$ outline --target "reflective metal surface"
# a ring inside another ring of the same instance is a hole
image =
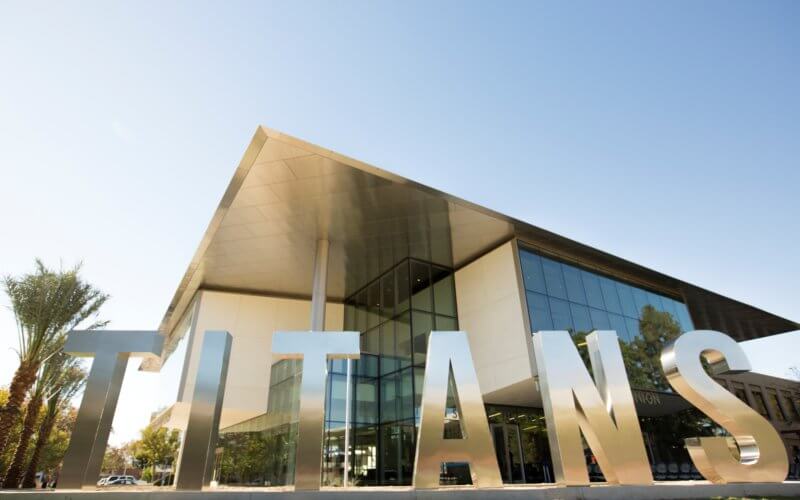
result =
[[[360,355],[360,332],[274,332],[272,342],[273,361],[284,359],[302,359],[302,369],[300,393],[298,432],[296,447],[295,490],[318,490],[321,485],[325,392],[328,359],[358,359]]]
[[[210,483],[213,469],[218,434],[232,341],[231,335],[224,331],[206,331],[203,336],[203,342],[190,410],[188,422],[179,456],[179,463],[177,469],[176,486],[177,490],[199,490]]]
[[[58,481],[58,489],[73,489],[95,484],[99,475],[118,398],[129,356],[159,357],[161,353],[164,337],[157,332],[149,331],[72,331],[68,335],[63,352],[76,356],[94,357],[84,393]]]
[[[311,318],[311,331],[323,331],[325,324],[325,313],[327,293],[327,282],[329,251],[329,241],[320,239],[317,243],[317,247],[314,265],[314,271],[312,287]]]
[[[707,330],[697,330],[683,334],[663,349],[661,356],[661,363],[670,385],[684,398],[723,427],[732,435],[733,439],[721,437],[686,438],[686,447],[698,471],[708,480],[717,483],[750,482],[782,482],[788,473],[788,459],[783,442],[775,429],[766,419],[712,379],[701,365],[701,356],[707,360],[715,373],[731,373],[751,371],[751,366],[744,352],[737,342],[723,333]]]
[[[434,332],[429,337],[424,379],[413,483],[415,488],[438,488],[440,484],[440,471],[442,462],[468,462],[474,486],[480,488],[502,487],[502,482],[476,373],[474,367],[467,337],[465,332]],[[463,439],[444,439],[444,423],[449,379],[451,372],[457,393],[458,407]]]
[[[84,476],[84,486],[94,486],[101,472],[107,444],[111,429],[122,384],[130,355],[126,353],[116,354],[116,359],[109,383],[108,390],[89,459]]]
[[[680,281],[561,236],[307,142],[265,127],[258,127],[159,326],[161,331],[170,335],[198,288],[243,291],[310,298],[316,242],[322,238],[331,242],[328,297],[340,301],[369,279],[407,255],[458,269],[471,260],[515,236],[541,250],[582,262],[586,266],[676,296],[686,296],[694,309],[694,300],[704,316],[695,325],[714,324],[715,311],[725,310],[725,315],[742,328],[742,337],[759,336],[798,329],[800,325]],[[146,369],[157,369],[158,362],[146,362]]]
[[[612,331],[595,331],[586,338],[597,387],[587,371],[569,333],[565,331],[542,331],[534,333],[533,340],[556,482],[568,485],[589,485],[589,480],[581,437],[581,432],[592,450],[607,481],[619,484],[648,484],[653,481],[633,400],[616,334]]]

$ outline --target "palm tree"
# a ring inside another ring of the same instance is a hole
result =
[[[43,363],[60,350],[65,333],[96,315],[108,296],[79,277],[80,265],[66,271],[51,271],[37,258],[35,272],[19,277],[7,276],[4,280],[6,292],[10,299],[17,323],[19,348],[18,353],[20,363],[10,384],[8,401],[0,411],[0,449],[4,449],[8,443],[10,431],[20,415],[26,395],[32,386]],[[107,322],[95,322],[88,329],[104,326]]]
[[[43,375],[47,376],[46,372],[50,369],[50,378],[53,382],[50,391],[46,392],[45,399],[46,404],[44,416],[39,427],[36,440],[26,472],[22,481],[23,488],[32,488],[36,486],[35,479],[42,453],[49,440],[52,430],[60,413],[70,406],[71,400],[84,385],[87,375],[86,371],[81,367],[79,359],[60,353],[57,360],[53,358],[55,362],[48,364]],[[4,487],[9,487],[4,483]]]
[[[51,429],[59,408],[64,403],[63,396],[72,396],[82,385],[85,378],[85,373],[80,367],[80,361],[62,352],[58,352],[47,361],[43,366],[29,400],[25,417],[15,452],[13,460],[2,481],[2,487],[8,489],[16,489],[22,479],[22,475],[25,471],[25,463],[31,439],[36,429],[43,403],[47,400],[48,408],[42,425],[48,423],[47,435]],[[51,400],[56,400],[52,413],[49,407]],[[47,422],[48,417],[52,418],[52,422]]]

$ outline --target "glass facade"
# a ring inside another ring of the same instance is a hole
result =
[[[344,330],[361,332],[361,359],[352,361],[350,369],[351,405],[349,415],[349,485],[410,485],[412,480],[416,433],[418,422],[428,337],[432,330],[454,330],[458,329],[453,270],[414,259],[406,259],[351,295],[345,302]],[[347,381],[347,362],[331,361],[326,407],[325,462],[323,485],[341,485],[344,477],[345,428]]]
[[[567,330],[572,334],[588,366],[588,356],[583,347],[585,336],[593,330],[615,330],[619,337],[628,375],[633,387],[670,392],[671,388],[661,373],[660,362],[657,357],[664,345],[684,332],[694,329],[685,303],[661,294],[605,276],[599,273],[538,254],[521,246],[519,254],[530,323],[532,331],[549,330]]]
[[[391,268],[346,299],[344,306],[344,331],[361,331],[361,358],[348,363],[344,360],[330,360],[326,391],[322,473],[322,485],[327,486],[344,486],[346,463],[349,486],[384,485],[411,485],[428,336],[432,330],[454,330],[458,328],[453,274],[451,269],[410,258]],[[272,365],[267,413],[222,431],[218,451],[216,476],[222,484],[253,485],[286,485],[294,482],[294,460],[302,361],[284,360]],[[451,393],[446,428],[459,429],[456,405]],[[450,471],[443,475],[453,483],[463,482],[463,467],[448,463]]]
[[[615,330],[619,337],[623,358],[632,388],[655,392],[651,400],[659,401],[677,397],[669,394],[657,398],[658,393],[671,393],[671,388],[662,373],[658,356],[667,342],[694,328],[687,308],[681,301],[585,268],[542,255],[533,250],[520,246],[519,257],[532,331],[549,330],[565,330],[570,332],[588,368],[590,364],[585,346],[585,336],[594,330]],[[719,434],[720,429],[695,409],[677,409],[668,413],[649,416],[640,411],[640,422],[654,475],[658,480],[687,479],[697,476],[679,436],[706,436]],[[602,481],[603,476],[588,446],[585,450],[588,470],[591,480]],[[536,481],[548,481],[547,473],[537,473]],[[539,460],[535,468],[547,471],[548,464]],[[525,415],[539,409],[524,409]],[[529,432],[545,433],[535,427]]]

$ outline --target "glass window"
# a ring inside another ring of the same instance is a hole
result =
[[[578,304],[570,303],[570,309],[572,314],[573,324],[576,333],[590,333],[592,330],[592,323],[588,308]]]
[[[396,351],[396,341],[394,327],[394,322],[389,321],[380,326],[381,356],[380,366],[382,374],[390,373],[396,371],[399,367],[399,362]]]
[[[800,413],[794,403],[791,393],[787,392],[782,393],[785,405],[788,408],[794,422],[800,422]]]
[[[345,331],[352,331],[355,327],[355,308],[353,303],[350,299],[345,303],[344,310],[344,314],[343,327]]]
[[[674,320],[679,323],[679,319],[677,315],[676,302],[671,299],[666,297],[662,297],[662,302],[664,309],[664,311],[671,315]]]
[[[381,409],[380,421],[383,423],[413,418],[414,409],[413,404],[413,396],[412,373],[411,368],[382,377],[380,385]]]
[[[686,305],[682,303],[677,303],[676,307],[678,319],[683,332],[691,331],[694,329],[692,320],[691,319]]]
[[[378,410],[377,399],[378,395],[377,382],[378,378],[366,378],[356,377],[354,381],[354,390],[355,394],[353,410],[353,421],[361,423],[376,423],[378,420]]]
[[[379,356],[376,354],[369,354],[363,349],[363,344],[366,334],[362,334],[362,342],[361,355],[359,359],[353,361],[353,373],[360,376],[374,377],[378,377],[378,364]]]
[[[617,281],[616,286],[622,307],[622,313],[629,318],[639,318],[638,310],[635,303],[631,286],[618,282]]]
[[[367,327],[371,328],[375,326],[379,323],[380,299],[380,282],[377,280],[367,287],[368,311],[368,320]]]
[[[380,354],[380,336],[378,328],[374,328],[361,335],[361,351],[373,354]]]
[[[345,421],[346,392],[347,378],[345,375],[334,374],[329,378],[328,389],[329,392],[328,405],[326,409],[326,418],[330,420],[336,420]]]
[[[378,426],[371,426],[355,425],[353,431],[352,441],[353,452],[352,475],[351,479],[353,484],[366,485],[373,485],[377,484],[377,457],[378,442],[377,435]]]
[[[761,392],[759,391],[751,391],[753,398],[755,406],[756,411],[763,416],[769,420],[769,414],[767,410],[765,401]]]
[[[367,326],[367,315],[368,317],[367,308],[367,291],[368,290],[364,289],[357,295],[356,304],[357,309],[356,314],[356,319],[357,331],[364,332],[368,329]]]
[[[395,312],[397,314],[407,310],[409,307],[409,293],[410,289],[409,276],[409,267],[408,260],[394,268],[396,286],[397,292]]]
[[[614,281],[607,278],[600,278],[601,288],[602,293],[606,307],[606,310],[612,313],[618,314],[622,314],[622,309]]]
[[[529,292],[526,294],[528,305],[530,321],[532,331],[552,330],[553,326],[548,303],[547,296],[537,293]]]
[[[411,261],[411,280],[412,302],[412,308],[424,311],[433,312],[432,305],[430,283],[430,266],[424,263],[415,261]]]
[[[749,404],[747,400],[746,392],[743,386],[741,386],[734,384],[733,387],[733,392],[736,397],[746,404],[750,405]]]
[[[588,304],[592,307],[599,309],[605,309],[605,306],[598,276],[595,275],[587,271],[582,270],[581,273],[585,291],[586,293]]]
[[[389,319],[394,316],[395,296],[395,280],[394,273],[390,272],[384,275],[380,280],[382,293],[381,302],[381,312],[382,320]]]
[[[456,319],[451,317],[445,316],[436,315],[435,319],[436,325],[435,324],[436,331],[457,331],[458,327]]]
[[[652,292],[647,291],[647,297],[648,303],[653,306],[656,310],[660,311],[664,311],[664,307],[660,296]]]
[[[442,315],[456,317],[456,300],[454,286],[454,279],[452,274],[441,275],[437,272],[437,268],[433,267],[433,275],[434,287],[433,285],[435,313]],[[449,273],[447,270],[443,272]]]
[[[546,293],[545,283],[541,260],[539,256],[523,249],[520,253],[520,263],[522,270],[524,286],[528,290],[542,293]]]
[[[616,331],[618,338],[626,342],[631,340],[631,337],[628,332],[625,319],[623,316],[616,314],[610,313],[608,315],[612,330]]]
[[[547,291],[550,296],[563,299],[567,298],[565,286],[561,268],[561,264],[555,261],[542,257],[542,263]]]
[[[581,304],[587,304],[586,296],[580,274],[580,270],[568,265],[564,264],[562,265],[568,300]]]
[[[611,328],[610,322],[608,316],[608,315],[605,311],[592,308],[590,308],[590,314],[592,321],[592,325],[594,329],[601,330],[607,330]]]
[[[409,322],[409,314],[406,313],[401,316],[399,316],[395,322],[395,327],[396,353],[399,363],[399,368],[404,368],[411,365],[413,355],[411,330]]]
[[[638,312],[637,317],[641,318],[643,308],[649,304],[647,299],[647,295],[645,291],[638,288],[633,288],[632,286],[632,290],[636,307]]]
[[[413,349],[414,354],[413,359],[415,365],[424,365],[427,352],[427,340],[428,336],[433,329],[433,319],[432,314],[414,311],[412,315]]]
[[[549,300],[554,330],[573,330],[573,326],[570,313],[570,307],[567,301],[562,300],[551,297]]]
[[[778,396],[776,392],[772,390],[768,390],[768,397],[776,419],[781,422],[786,422],[786,416],[783,412],[783,410],[778,399]]]
[[[382,459],[381,463],[382,483],[393,485],[406,485],[411,484],[413,474],[414,446],[415,429],[413,421],[389,424],[381,426],[381,453]]]
[[[634,340],[637,336],[641,336],[639,324],[639,320],[631,318],[626,318],[626,324],[630,341]]]

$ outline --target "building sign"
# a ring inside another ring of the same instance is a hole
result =
[[[637,417],[658,415],[693,405],[724,428],[731,437],[683,437],[694,465],[705,478],[714,483],[753,482],[783,482],[788,470],[788,457],[779,435],[769,422],[712,379],[703,366],[704,359],[714,374],[750,371],[750,365],[741,347],[729,336],[712,330],[686,332],[661,352],[661,365],[673,390],[682,397],[651,391],[631,391],[615,331],[596,331],[586,337],[593,377],[585,367],[568,331],[539,331],[532,336],[556,482],[567,485],[589,485],[582,440],[586,440],[609,484],[649,484],[653,481]],[[502,483],[466,332],[433,332],[429,338],[413,482],[417,489],[438,488],[440,464],[447,462],[468,462],[474,488],[499,488]],[[163,340],[154,332],[94,332],[71,332],[65,350],[75,355],[96,356],[63,467],[69,472],[59,482],[59,488],[77,488],[95,483],[107,439],[128,356],[160,356]],[[299,424],[296,460],[296,491],[320,489],[325,383],[329,359],[359,359],[359,332],[275,332],[273,338],[273,359],[304,359],[299,399]],[[176,479],[177,489],[198,490],[210,483],[232,337],[226,332],[206,332]],[[446,440],[443,436],[448,381],[451,375],[456,389],[463,438]]]

